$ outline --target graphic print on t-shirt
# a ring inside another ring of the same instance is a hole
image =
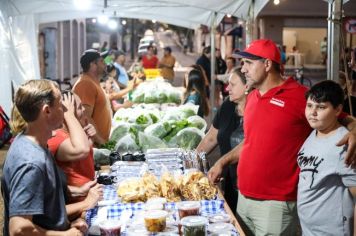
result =
[[[324,161],[324,158],[320,158],[317,156],[308,156],[304,155],[304,149],[301,149],[298,154],[297,158],[298,164],[301,170],[299,171],[304,172],[311,172],[312,174],[312,180],[309,187],[312,188],[312,186],[314,182],[314,175],[319,172],[318,169],[319,165]]]

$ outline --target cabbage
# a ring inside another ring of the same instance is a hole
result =
[[[129,133],[130,128],[130,124],[126,123],[119,123],[117,127],[113,130],[110,136],[110,140],[113,141],[117,141],[127,134]]]
[[[134,135],[130,133],[128,133],[128,134],[121,138],[117,143],[115,147],[116,151],[120,153],[121,154],[126,152],[130,152],[132,153],[140,150],[139,146],[136,143]]]
[[[110,150],[106,149],[101,149],[93,148],[93,155],[95,164],[104,165],[110,165],[110,160],[109,156],[111,152]]]
[[[168,134],[168,135],[163,138],[166,142],[169,142],[171,139],[172,138],[181,130],[188,126],[188,124],[187,120],[180,120],[182,121],[178,121],[172,122],[172,129]]]
[[[160,122],[155,124],[154,124],[147,127],[144,131],[144,133],[150,135],[160,138],[162,138],[168,134],[171,130],[172,129],[170,124],[167,122]]]
[[[196,148],[204,136],[204,133],[200,130],[194,127],[189,127],[184,129],[183,129],[177,133],[176,139],[177,145],[181,148],[188,150],[192,150]]]
[[[202,117],[195,115],[196,116],[192,116],[187,119],[188,123],[189,123],[188,126],[191,127],[195,127],[201,130],[201,131],[205,132],[207,126],[206,122]]]
[[[139,138],[139,144],[142,149],[143,152],[146,152],[148,148],[149,149],[163,148],[167,148],[167,145],[160,139],[154,136],[146,134],[142,132],[139,132],[138,136]]]
[[[172,93],[168,94],[167,99],[167,103],[173,103],[180,104],[181,102],[181,98],[180,94],[175,92],[170,92]]]

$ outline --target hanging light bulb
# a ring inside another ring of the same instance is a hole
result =
[[[153,18],[152,23],[156,24],[154,23],[158,22],[154,19]]]
[[[122,25],[126,25],[127,24],[126,20],[122,20],[121,23]]]
[[[231,18],[232,15],[230,14],[225,15],[229,18]]]
[[[280,0],[275,0],[272,2],[276,5],[278,5],[280,2]]]
[[[116,20],[115,20],[112,19],[108,21],[108,28],[112,30],[114,30],[118,28],[118,24]]]

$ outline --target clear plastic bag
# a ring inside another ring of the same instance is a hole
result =
[[[205,132],[207,125],[206,121],[201,117],[196,115],[194,116],[188,117],[187,120],[189,124],[187,125],[190,127],[195,127],[199,129],[204,132]]]
[[[115,147],[115,150],[121,154],[126,152],[130,152],[132,153],[140,150],[139,146],[136,143],[134,135],[130,133],[128,133],[128,134],[121,138],[117,143]]]
[[[119,122],[113,130],[112,128],[112,131],[110,135],[110,140],[117,141],[119,140],[127,134],[129,133],[131,125],[129,123],[123,122]]]
[[[145,134],[157,137],[161,139],[162,138],[168,134],[168,132],[170,132],[172,128],[170,124],[167,122],[158,122],[160,123],[153,124],[147,127],[144,131]]]
[[[147,149],[158,148],[166,148],[167,146],[164,141],[154,136],[146,134],[142,132],[139,132],[138,135],[139,144],[143,152],[146,152]]]
[[[200,130],[194,127],[187,127],[189,128],[185,128],[178,132],[176,137],[177,145],[181,148],[188,150],[192,150],[196,148],[204,136],[204,133]]]

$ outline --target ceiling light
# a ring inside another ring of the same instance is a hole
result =
[[[98,18],[98,22],[101,24],[106,24],[107,23],[109,19],[108,20],[108,16],[104,15],[100,15]]]
[[[278,5],[280,2],[280,0],[275,0],[272,2],[276,5]]]
[[[112,30],[114,30],[118,28],[118,24],[116,20],[115,20],[112,19],[108,21],[108,28]]]
[[[73,0],[75,7],[80,10],[86,10],[90,8],[91,6],[91,0]]]
[[[127,24],[126,20],[122,20],[121,23],[122,25],[126,25]]]

